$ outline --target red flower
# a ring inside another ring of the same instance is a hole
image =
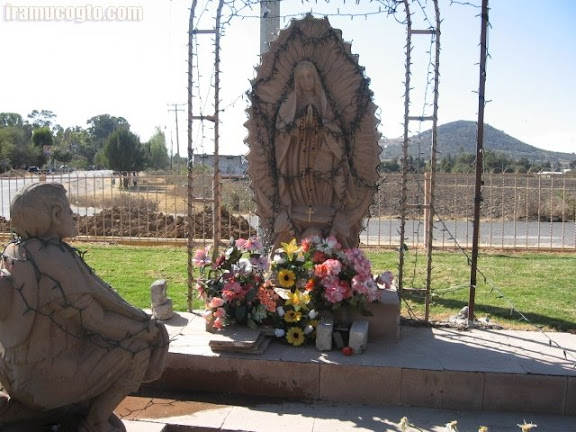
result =
[[[312,261],[315,263],[320,263],[324,262],[327,258],[327,256],[321,251],[316,251],[313,256]]]
[[[306,284],[305,287],[306,291],[313,291],[315,287],[314,280],[315,279],[309,279]]]

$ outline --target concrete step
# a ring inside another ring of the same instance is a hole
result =
[[[167,323],[172,339],[166,371],[160,380],[142,387],[147,392],[215,392],[295,400],[319,401],[386,406],[409,406],[446,409],[489,411],[515,411],[576,416],[576,335],[570,334],[476,329],[465,331],[448,328],[400,327],[400,339],[396,343],[380,339],[370,340],[363,355],[344,356],[340,351],[318,352],[314,346],[293,347],[273,341],[263,354],[215,353],[209,347],[211,335],[205,332],[203,318],[194,314],[180,314]]]

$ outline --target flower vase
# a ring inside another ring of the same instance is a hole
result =
[[[343,305],[338,308],[332,311],[332,316],[334,320],[334,325],[337,326],[346,327],[350,327],[354,319],[354,311],[352,307]]]

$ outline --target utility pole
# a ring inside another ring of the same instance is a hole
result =
[[[174,112],[175,116],[175,126],[176,128],[175,132],[176,136],[176,153],[178,156],[177,173],[180,173],[180,163],[179,144],[179,140],[178,117],[178,112],[185,112],[184,108],[178,108],[181,107],[186,106],[186,104],[178,104],[174,103],[172,104],[168,104],[169,107],[173,107],[168,109],[169,112]]]
[[[261,55],[268,51],[270,42],[277,36],[277,33],[280,26],[280,0],[260,0],[260,14],[261,18],[260,25],[260,53]]]

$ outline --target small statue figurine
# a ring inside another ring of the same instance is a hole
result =
[[[0,382],[6,394],[0,392],[0,429],[35,431],[53,427],[60,431],[99,432],[121,432],[127,430],[113,411],[127,395],[137,390],[142,383],[158,379],[163,371],[169,341],[165,326],[128,303],[88,267],[77,251],[61,239],[76,236],[77,232],[64,186],[56,183],[36,183],[23,187],[11,201],[11,221],[19,238],[8,245],[1,256],[0,271]]]
[[[154,281],[150,288],[151,294],[151,305],[152,317],[158,320],[169,320],[174,314],[173,307],[173,303],[171,299],[167,297],[167,281],[163,279]]]

